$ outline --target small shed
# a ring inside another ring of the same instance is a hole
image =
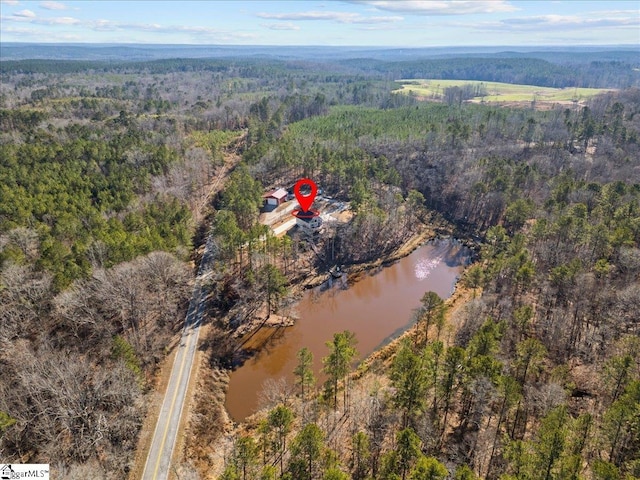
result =
[[[286,201],[287,193],[286,189],[281,188],[265,193],[263,196],[264,205],[267,206],[276,206],[276,207],[280,205]]]

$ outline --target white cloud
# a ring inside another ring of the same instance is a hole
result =
[[[23,10],[22,12],[17,12],[10,16],[4,16],[0,17],[1,21],[10,21],[42,25],[79,25],[83,23],[81,20],[71,17],[37,17],[31,10]]]
[[[161,34],[188,34],[196,41],[200,40],[208,42],[232,42],[236,40],[256,39],[257,35],[251,33],[226,31],[211,27],[182,25],[163,25],[156,23],[123,23],[103,19],[97,20],[82,20],[72,17],[38,17],[32,12],[27,9],[12,15],[0,17],[3,22],[13,22],[26,23],[34,25],[62,25],[80,27],[102,32],[141,32]]]
[[[392,31],[392,30],[396,31],[401,30],[406,31],[415,28],[408,28],[404,25],[384,24],[374,24],[370,25],[365,25],[357,27],[357,30],[368,31]]]
[[[325,12],[315,11],[307,11],[309,12],[286,13],[273,14],[271,13],[258,13],[257,16],[262,18],[284,20],[331,20],[343,23],[349,23],[360,15],[356,13],[346,12],[333,12],[329,11]]]
[[[74,25],[82,23],[80,20],[72,17],[54,17],[48,18],[38,19],[37,23],[49,25]]]
[[[401,16],[377,16],[375,17],[365,17],[356,19],[350,23],[361,24],[371,24],[392,23],[399,22],[405,19]]]
[[[263,27],[273,30],[286,31],[293,31],[300,30],[300,27],[290,22],[280,22],[278,23],[262,24]]]
[[[49,10],[66,10],[68,7],[64,4],[59,2],[53,1],[43,1],[38,5],[42,8]]]
[[[126,32],[138,32],[164,34],[178,34],[183,33],[190,34],[196,39],[212,41],[230,42],[236,40],[244,40],[258,38],[255,34],[240,32],[230,32],[211,27],[199,26],[177,25],[163,25],[156,23],[122,23],[101,19],[96,21],[83,22],[83,25],[95,31]]]
[[[0,0],[0,4],[11,5],[9,6],[14,6],[19,4],[19,1],[17,0]]]
[[[112,31],[116,30],[116,27],[113,22],[105,19],[102,19],[95,21],[92,26],[93,30],[100,31]]]
[[[398,16],[388,16],[366,17],[354,12],[320,11],[306,11],[308,12],[285,13],[258,13],[257,16],[261,18],[279,20],[308,21],[333,21],[345,24],[365,24],[388,23],[402,21],[404,17]]]
[[[61,33],[46,31],[40,29],[16,27],[7,27],[2,30],[1,34],[4,35],[9,34],[20,37],[29,37],[42,38],[46,36],[48,40],[71,41],[77,41],[82,40],[82,37],[78,35],[69,33]]]
[[[24,35],[35,35],[41,33],[40,30],[16,27],[5,27],[7,28],[3,28],[1,33],[4,34],[11,33],[11,34],[23,36]]]
[[[506,31],[569,30],[589,30],[599,28],[640,28],[640,19],[626,11],[613,11],[609,12],[589,12],[579,15],[546,15],[510,18],[492,22],[486,22],[468,26],[483,30]]]
[[[349,0],[353,3],[363,4],[371,6],[379,10],[398,12],[405,14],[422,15],[459,15],[510,12],[520,10],[505,0],[385,0]]]
[[[33,18],[36,16],[34,12],[30,10],[26,9],[14,13],[13,15],[14,17],[23,18],[30,19],[28,18]]]

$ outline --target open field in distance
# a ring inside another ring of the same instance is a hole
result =
[[[422,79],[403,79],[396,81],[402,86],[396,92],[404,94],[414,95],[425,100],[443,100],[445,88],[468,86],[469,85],[483,94],[475,97],[470,101],[477,102],[530,102],[534,100],[547,103],[579,102],[604,92],[613,90],[597,88],[557,88],[528,85],[468,80]]]

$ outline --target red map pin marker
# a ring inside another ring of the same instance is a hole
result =
[[[294,187],[294,193],[297,200],[301,207],[303,212],[308,212],[310,208],[313,203],[317,193],[317,185],[310,179],[305,178],[299,180]],[[303,185],[309,185],[311,191],[309,195],[303,196],[300,190]]]

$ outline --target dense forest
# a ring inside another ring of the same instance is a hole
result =
[[[507,55],[493,55],[466,57],[408,59],[399,61],[373,60],[369,57],[340,59],[333,61],[326,60],[321,63],[308,61],[311,56],[293,61],[278,61],[252,58],[188,59],[161,59],[150,61],[135,61],[37,60],[13,60],[0,63],[0,72],[39,73],[69,73],[89,70],[109,72],[136,72],[142,70],[152,73],[168,73],[174,71],[212,71],[225,72],[231,67],[237,68],[240,76],[255,77],[258,72],[272,76],[287,71],[302,69],[311,69],[330,73],[345,72],[351,75],[363,75],[380,79],[419,78],[477,80],[554,87],[624,88],[633,85],[637,86],[640,76],[636,67],[640,60],[635,53],[622,51],[607,55],[597,54],[587,55],[575,54],[568,58],[564,52],[548,53],[541,58],[511,58]]]
[[[297,384],[272,397],[272,404],[250,424],[231,429],[219,407],[197,409],[204,452],[227,434],[233,437],[221,474],[223,479],[592,479],[640,478],[640,330],[640,98],[637,65],[626,61],[570,65],[538,59],[353,60],[333,63],[242,58],[237,60],[181,59],[146,62],[2,61],[0,89],[0,364],[0,456],[11,461],[49,462],[62,478],[120,478],[132,468],[137,441],[160,362],[172,348],[188,302],[191,267],[208,232],[220,250],[209,282],[210,333],[204,344],[210,369],[223,372],[232,365],[235,331],[266,310],[267,316],[287,302],[300,279],[336,264],[348,266],[383,258],[434,222],[479,245],[478,261],[466,271],[460,286],[474,293],[455,319],[459,328],[452,343],[439,337],[450,305],[431,292],[425,292],[415,327],[384,361],[374,361],[352,374],[358,341],[349,331],[335,333],[323,362],[328,381],[318,385],[311,373],[309,351],[298,352]],[[428,103],[393,93],[396,78],[413,76],[620,89],[581,104],[501,107],[496,105]],[[264,188],[294,183],[300,177],[314,177],[328,195],[350,204],[353,220],[331,228],[311,247],[307,239],[273,236],[257,221]],[[204,472],[208,460],[186,458]]]

